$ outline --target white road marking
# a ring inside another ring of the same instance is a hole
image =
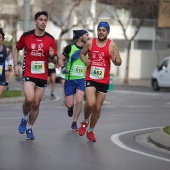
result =
[[[133,108],[150,108],[151,106],[142,105],[144,106],[140,105],[130,105],[126,107]]]
[[[42,100],[41,104],[39,105],[41,106],[42,103],[49,103],[59,101],[61,98],[58,96],[56,96],[56,98],[52,100]]]
[[[170,162],[170,159],[168,159],[157,156],[143,152],[133,149],[127,146],[123,143],[120,141],[119,137],[122,135],[130,133],[139,131],[143,131],[157,128],[161,128],[159,127],[151,127],[153,128],[148,128],[135,130],[123,132],[121,133],[115,134],[111,136],[111,140],[118,146],[119,146],[119,147],[132,152],[146,156],[157,159],[165,161]]]
[[[103,105],[102,108],[119,108],[117,107],[121,108],[118,106],[112,106],[108,105],[110,106],[106,105],[108,106]]]
[[[13,117],[9,118],[0,118],[0,122],[2,120],[12,120],[17,119],[21,119],[21,117]]]
[[[170,106],[170,105],[164,105],[166,106],[162,106],[160,107],[169,108]]]
[[[164,94],[160,93],[157,93],[145,92],[131,91],[120,90],[117,90],[113,92],[115,93],[119,93],[130,94],[128,93],[133,94],[145,95],[154,96],[159,96]]]
[[[56,106],[53,108],[63,108],[67,109],[66,106]]]

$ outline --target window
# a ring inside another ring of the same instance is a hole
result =
[[[168,59],[164,61],[163,62],[159,67],[158,65],[158,69],[159,71],[162,70],[166,69],[168,67],[169,59]]]
[[[134,49],[139,49],[148,50],[152,49],[152,41],[146,40],[137,40],[139,41],[134,41]]]
[[[122,51],[126,48],[126,40],[114,39],[113,41],[116,43],[119,50]]]

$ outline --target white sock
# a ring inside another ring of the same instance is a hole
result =
[[[30,129],[32,129],[32,125],[27,124],[27,130]]]
[[[28,115],[25,116],[24,114],[23,119],[28,120]]]

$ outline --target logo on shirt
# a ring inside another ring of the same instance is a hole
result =
[[[43,46],[43,43],[41,43],[37,45],[38,47],[37,51],[36,48],[36,44],[33,44],[32,42],[31,47],[32,49],[31,54],[32,56],[43,57],[44,55],[44,51],[42,50]]]
[[[37,48],[36,47],[36,44],[33,44],[32,42],[31,47],[33,49]]]
[[[97,56],[93,56],[94,54],[93,52],[92,57],[95,59],[92,61],[92,63],[93,65],[98,66],[106,66],[104,59],[103,59],[105,55],[104,52],[102,52],[98,54],[95,55]]]
[[[92,57],[93,59],[96,58],[96,53],[92,53]]]

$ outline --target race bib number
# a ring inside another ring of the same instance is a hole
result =
[[[97,79],[103,79],[104,78],[105,68],[97,67],[92,66],[91,69],[90,74],[90,78]]]
[[[31,64],[31,73],[36,74],[40,74],[45,73],[44,61],[32,61]]]
[[[6,65],[5,68],[5,70],[8,70],[8,65]]]
[[[0,77],[2,75],[3,67],[3,65],[0,65]]]
[[[48,68],[50,69],[54,69],[55,68],[55,64],[51,62],[48,63]]]
[[[81,66],[75,65],[73,69],[73,75],[78,76],[83,76],[84,74],[84,68],[85,70],[84,66]]]

